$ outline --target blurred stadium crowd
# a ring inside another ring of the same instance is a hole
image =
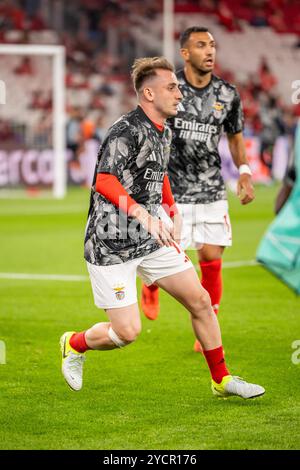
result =
[[[161,28],[162,0],[141,1],[137,0],[74,0],[70,3],[59,0],[0,0],[0,43],[65,44],[67,57],[66,85],[67,89],[67,147],[76,154],[86,139],[94,138],[101,140],[108,126],[122,113],[135,106],[135,98],[129,77],[130,67],[135,57],[146,55],[161,55],[162,32]],[[300,51],[300,17],[299,0],[176,0],[175,4],[176,20],[175,39],[178,39],[181,30],[193,24],[212,25],[218,43],[229,41],[230,35],[247,33],[253,35],[253,31],[268,30],[273,49],[282,45],[281,58],[283,54],[293,63],[293,51]],[[263,156],[280,135],[292,136],[300,113],[300,105],[293,105],[287,94],[281,94],[280,74],[288,73],[288,63],[278,60],[282,65],[277,74],[269,60],[268,51],[255,50],[247,39],[248,55],[257,57],[255,69],[241,76],[238,65],[239,58],[227,62],[222,51],[215,72],[219,76],[237,85],[242,98],[245,115],[245,136],[260,136]],[[21,57],[0,57],[0,65],[3,79],[13,87],[17,79],[22,82],[21,97],[16,91],[14,105],[10,107],[9,116],[0,115],[0,139],[8,149],[10,141],[42,148],[49,146],[51,138],[51,85],[47,79],[51,73],[50,64],[37,58]],[[287,42],[273,42],[276,36],[290,38]],[[231,47],[229,55],[235,56],[235,48]],[[180,64],[178,54],[175,62]]]

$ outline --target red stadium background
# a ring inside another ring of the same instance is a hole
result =
[[[159,0],[148,1],[78,0],[70,2],[43,0],[2,0],[0,4],[0,45],[15,44],[64,45],[66,53],[65,85],[66,89],[66,123],[65,127],[66,157],[68,164],[68,183],[90,185],[97,149],[107,129],[118,116],[135,106],[135,96],[129,76],[130,68],[135,57],[158,55],[174,50],[174,60],[178,68],[181,64],[177,41],[181,30],[194,24],[207,26],[215,36],[218,48],[216,74],[237,85],[242,99],[245,116],[245,135],[249,158],[256,181],[267,183],[274,179],[282,179],[293,139],[297,120],[300,115],[300,83],[296,68],[300,58],[300,16],[299,1],[295,0],[198,0],[166,2]],[[1,79],[8,86],[7,95],[15,95],[12,104],[0,104],[0,189],[25,185],[31,189],[51,185],[53,181],[53,102],[50,78],[41,73],[44,67],[41,58],[29,55],[10,57],[0,55]],[[173,46],[164,51],[164,10],[173,2],[174,14]],[[235,180],[236,172],[228,155],[226,140],[220,143],[225,179],[230,183]]]

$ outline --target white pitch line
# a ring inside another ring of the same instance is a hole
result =
[[[19,210],[15,211],[12,209],[0,210],[0,217],[3,216],[5,217],[10,216],[14,217],[17,216],[34,216],[38,215],[40,216],[53,215],[76,214],[87,212],[86,208],[80,207],[60,207],[54,208],[48,207],[50,208],[38,208],[34,210],[27,210],[25,209],[22,211]]]
[[[80,282],[89,280],[88,276],[74,275],[69,275],[47,274],[40,274],[20,273],[0,273],[0,279],[8,279],[23,280],[52,281],[59,281]]]
[[[237,261],[227,262],[223,262],[223,268],[235,268],[249,266],[256,266],[260,264],[257,261],[253,260],[246,260],[244,261]]]
[[[48,274],[42,274],[20,273],[8,273],[0,272],[0,279],[13,280],[25,280],[48,281],[56,281],[79,282],[85,282],[89,280],[89,276],[79,275],[70,275]],[[260,264],[254,260],[250,260],[246,261],[223,262],[223,268],[227,269],[230,268],[236,268],[248,266],[256,266]],[[199,270],[198,266],[194,265],[196,269]]]

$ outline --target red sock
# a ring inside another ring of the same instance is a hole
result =
[[[71,336],[70,341],[70,346],[78,352],[83,353],[88,350],[90,349],[87,344],[85,340],[85,332],[81,332],[79,333],[75,333]]]
[[[223,377],[230,374],[227,369],[224,357],[224,352],[222,346],[212,350],[202,351],[205,357],[211,373],[212,378],[217,384],[221,383]]]
[[[151,292],[156,292],[159,288],[157,285],[153,284],[152,284],[148,286],[144,286]]]
[[[214,260],[205,262],[199,262],[200,267],[202,274],[202,279],[201,283],[204,288],[208,291],[211,300],[212,306],[216,314],[218,314],[219,305],[221,300],[222,294],[222,258]]]

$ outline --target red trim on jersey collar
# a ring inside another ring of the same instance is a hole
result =
[[[158,130],[161,132],[164,130],[164,126],[157,123],[152,120],[151,120]]]
[[[138,109],[140,109],[150,122],[161,132],[163,132],[164,128],[164,125],[161,125],[155,122],[151,119],[150,118],[146,113],[140,104],[139,104],[137,108]]]

